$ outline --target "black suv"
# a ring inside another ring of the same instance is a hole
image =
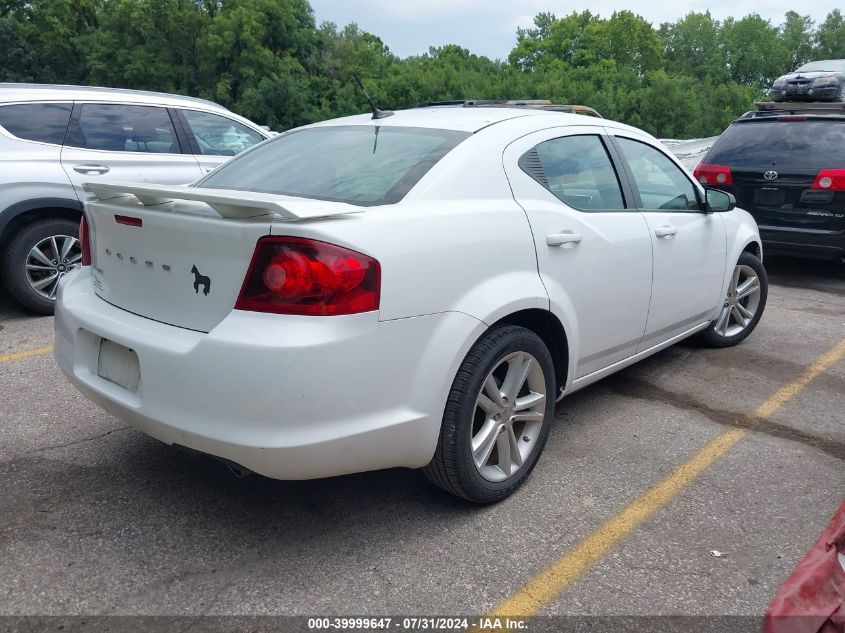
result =
[[[693,172],[702,184],[715,186],[734,194],[740,207],[751,213],[757,222],[767,252],[830,259],[845,257],[845,109],[841,113],[805,114],[774,110],[748,113],[732,124],[720,137]]]

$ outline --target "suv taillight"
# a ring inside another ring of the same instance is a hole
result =
[[[818,173],[811,186],[812,189],[828,190],[833,191],[840,191],[845,190],[845,169],[821,169]]]
[[[238,299],[234,308],[242,310],[285,314],[336,316],[378,310],[380,295],[380,266],[378,261],[366,255],[335,245],[310,239],[291,237],[266,237],[259,240]]]
[[[730,167],[719,165],[701,163],[694,169],[694,176],[701,184],[708,185],[732,185],[733,181]]]
[[[90,237],[88,223],[85,214],[83,214],[80,224],[79,233],[79,242],[81,253],[81,266],[87,266],[91,265],[91,259]]]

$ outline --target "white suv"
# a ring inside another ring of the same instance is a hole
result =
[[[127,90],[52,85],[0,84],[0,278],[17,301],[36,312],[52,313],[58,280],[79,263],[78,224],[86,194],[80,184],[85,181],[132,181],[180,184],[194,182],[224,161],[270,136],[268,131],[212,102],[188,97]]]
[[[157,439],[217,456],[272,478],[314,478],[389,467],[424,467],[432,482],[479,504],[503,499],[526,479],[539,456],[552,423],[555,400],[695,333],[714,346],[736,345],[754,329],[765,307],[767,284],[756,223],[724,193],[702,187],[653,137],[621,123],[521,108],[427,107],[374,118],[356,115],[292,131],[245,152],[192,187],[94,183],[87,185],[99,199],[85,204],[83,267],[59,285],[54,356],[73,384],[103,408]]]

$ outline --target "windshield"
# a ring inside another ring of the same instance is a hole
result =
[[[342,202],[365,206],[397,203],[447,153],[471,134],[448,130],[391,126],[354,125],[350,126],[328,126],[309,128],[285,134],[227,163],[200,183],[201,187],[252,191]]]
[[[772,121],[737,123],[729,127],[712,148],[703,162],[740,168],[745,167],[769,167],[776,163],[780,168],[794,168],[800,171],[836,167],[845,167],[845,120],[820,121],[800,120],[796,121]]]
[[[795,72],[823,72],[827,71],[832,72],[845,72],[845,60],[822,60],[818,61],[810,62],[799,67]]]

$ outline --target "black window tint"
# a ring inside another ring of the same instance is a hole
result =
[[[0,107],[0,123],[8,132],[22,139],[62,145],[72,110],[72,104],[38,103],[31,104],[9,105]]]
[[[823,168],[845,167],[845,121],[794,120],[790,121],[758,121],[737,123],[728,128],[717,141],[703,162],[741,168],[771,169],[775,162],[779,171],[788,172],[805,170],[816,171]]]
[[[648,210],[701,210],[696,189],[692,182],[676,164],[662,152],[647,144],[629,139],[617,137],[617,141],[633,175],[633,185],[639,194],[641,201],[641,208]]]
[[[393,126],[354,125],[350,126],[322,126],[291,132],[258,147],[227,163],[201,182],[203,187],[252,191],[344,202],[364,206],[396,203],[448,152],[468,137],[470,133],[447,130]]]
[[[78,122],[72,126],[65,144],[88,149],[151,153],[180,153],[181,151],[171,119],[166,109],[151,106],[108,105],[104,104],[82,104]]]
[[[203,155],[233,156],[264,140],[263,136],[241,124],[226,117],[209,113],[191,110],[182,110],[185,118],[197,142],[199,153]]]
[[[596,135],[562,137],[543,142],[522,157],[519,164],[524,170],[565,204],[581,211],[595,211],[624,210],[625,206],[617,174],[601,138]]]

